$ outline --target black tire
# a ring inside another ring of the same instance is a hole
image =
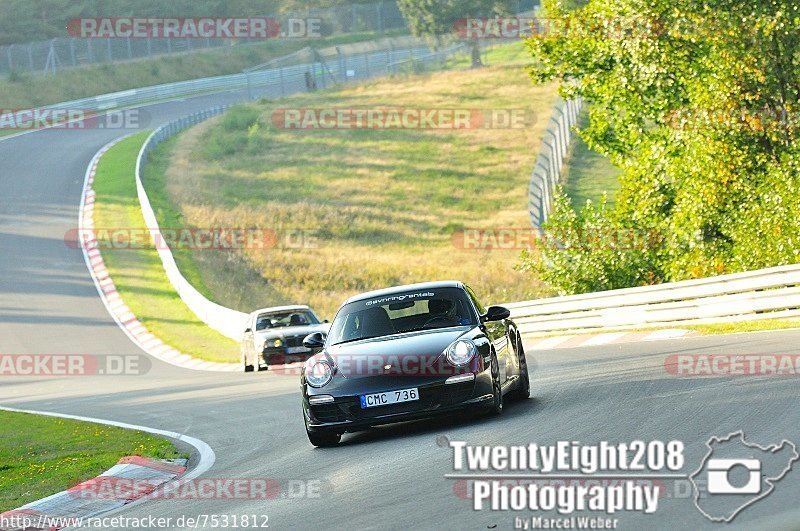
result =
[[[521,337],[517,334],[516,348],[520,366],[520,377],[518,383],[517,388],[514,392],[514,398],[521,400],[525,400],[530,398],[530,381],[524,349],[522,344]]]
[[[333,432],[318,432],[306,430],[308,438],[312,445],[316,447],[334,447],[341,441],[341,434]]]
[[[501,415],[504,409],[504,399],[499,378],[499,366],[496,354],[492,353],[492,360],[493,394],[493,400],[487,411],[490,416],[497,416]]]
[[[248,362],[246,354],[243,354],[242,357],[243,368],[245,373],[250,372],[254,372],[254,366],[252,365],[248,365]]]

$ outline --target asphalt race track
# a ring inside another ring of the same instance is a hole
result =
[[[127,516],[268,515],[271,529],[511,529],[515,516],[530,517],[530,512],[476,512],[445,475],[452,472],[452,451],[436,443],[442,435],[471,444],[552,444],[560,440],[589,442],[680,439],[686,443],[687,473],[691,473],[706,453],[706,440],[742,429],[750,441],[765,445],[787,439],[800,444],[799,381],[791,377],[674,378],[663,368],[666,355],[678,353],[719,354],[800,354],[800,331],[784,331],[528,353],[534,399],[509,405],[501,418],[481,420],[449,420],[402,424],[344,437],[341,447],[315,450],[307,441],[301,417],[298,378],[271,373],[249,374],[204,373],[180,369],[153,359],[151,370],[144,376],[68,378],[7,378],[0,380],[0,405],[109,419],[183,433],[202,439],[214,449],[218,460],[207,476],[213,478],[271,478],[284,484],[291,480],[320,481],[319,497],[280,496],[270,501],[230,500],[158,500],[130,507],[118,513]],[[65,246],[64,233],[76,227],[83,176],[92,156],[105,144],[130,130],[45,130],[0,142],[0,354],[141,354],[105,311],[89,275],[81,251]],[[798,528],[797,496],[800,491],[800,470],[791,471],[769,496],[743,511],[728,528]],[[694,507],[691,498],[663,498],[655,515],[617,514],[621,528],[717,528]],[[149,106],[153,126],[190,113],[243,98],[240,92]]]

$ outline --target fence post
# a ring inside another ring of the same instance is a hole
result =
[[[13,71],[14,67],[13,63],[12,50],[13,46],[14,48],[14,44],[12,44],[8,46],[7,51],[7,55],[9,67],[9,72]]]
[[[34,66],[32,48],[33,50],[33,44],[28,45],[28,50],[29,68],[32,73],[34,70]]]
[[[128,59],[132,59],[133,58],[132,51],[131,38],[129,37],[127,37],[127,43]]]
[[[286,93],[285,92],[284,73],[284,69],[282,65],[279,69],[280,86],[281,90],[281,97],[285,97]]]

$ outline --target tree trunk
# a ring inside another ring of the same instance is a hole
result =
[[[479,68],[483,67],[483,64],[481,56],[481,52],[479,42],[480,41],[474,40],[472,42],[472,48],[471,52],[472,56],[472,68]]]

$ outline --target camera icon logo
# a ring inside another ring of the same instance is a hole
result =
[[[761,462],[757,459],[709,459],[707,463],[707,490],[709,494],[759,494],[761,490]],[[739,486],[735,486],[730,478],[731,472],[735,471],[737,467],[744,467],[749,473],[749,477],[746,484]]]
[[[779,486],[782,478],[790,472],[794,462],[800,459],[795,444],[787,440],[766,446],[749,442],[741,431],[722,437],[711,437],[706,444],[708,450],[699,467],[689,478],[694,488],[694,502],[699,511],[710,520],[716,522],[731,522],[739,512],[767,496]]]

